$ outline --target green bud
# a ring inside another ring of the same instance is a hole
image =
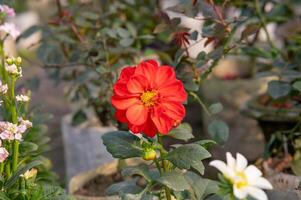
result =
[[[20,65],[22,62],[22,58],[21,57],[17,57],[15,61],[16,66],[17,65]]]
[[[14,64],[14,58],[12,57],[8,57],[6,60],[7,64],[10,65]]]
[[[143,158],[144,160],[149,161],[154,160],[156,157],[156,151],[154,149],[148,148],[146,149],[144,149]]]

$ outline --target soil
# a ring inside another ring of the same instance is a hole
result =
[[[99,175],[92,179],[88,182],[81,188],[75,192],[76,195],[89,196],[105,196],[105,191],[110,185],[114,183],[123,181],[123,179],[120,173],[115,173],[109,176]]]
[[[108,187],[113,184],[119,182],[124,181],[124,179],[121,174],[122,173],[118,172],[108,176],[103,175],[99,175],[95,177],[88,182],[81,188],[74,193],[76,195],[86,196],[95,197],[102,197],[106,196],[106,193],[105,192]],[[146,183],[144,179],[140,176],[135,175],[126,179],[137,179],[137,185],[142,186],[140,187],[145,187]]]

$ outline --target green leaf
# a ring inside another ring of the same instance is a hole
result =
[[[194,138],[193,133],[192,135],[192,130],[191,126],[187,123],[183,123],[181,124],[177,127],[171,130],[169,134],[166,136],[169,136],[176,139],[187,141],[190,139]]]
[[[187,172],[185,175],[185,177],[190,185],[194,194],[194,195],[196,198],[197,199],[205,199],[206,197],[207,196],[211,194],[217,193],[219,189],[218,184],[219,183],[208,179],[206,179],[201,177],[197,174],[192,172]]]
[[[140,142],[139,138],[128,132],[124,131],[113,131],[115,132],[110,132],[103,135],[102,138],[103,142],[107,149],[107,151],[111,153],[114,158],[121,158],[123,159],[135,157],[139,157],[143,155],[143,148],[141,147],[139,142]]]
[[[193,31],[190,35],[190,39],[195,41],[196,39],[197,41],[198,35],[198,31]]]
[[[293,88],[299,91],[300,93],[301,91],[301,81],[298,81],[293,84]]]
[[[42,29],[40,28],[42,27],[35,25],[33,26],[32,26],[27,29],[23,32],[22,33],[18,38],[18,40],[22,38],[27,38],[29,37],[36,32]]]
[[[44,164],[40,161],[34,161],[30,163],[25,165],[24,167],[20,168],[18,168],[16,172],[10,177],[6,183],[5,182],[4,188],[9,188],[14,185],[19,178],[21,174],[22,175],[23,174],[28,170],[39,165]]]
[[[0,194],[0,200],[11,200],[5,193],[1,191]]]
[[[301,176],[301,159],[297,160],[295,160],[292,162],[292,166],[291,166],[294,173],[295,174],[298,176]]]
[[[173,172],[167,172],[163,174],[160,178],[156,179],[156,181],[170,188],[175,191],[183,191],[190,188],[188,187],[190,187],[187,181],[182,173],[175,171],[171,171]]]
[[[72,125],[75,126],[79,125],[87,120],[87,116],[85,112],[81,110],[79,110],[73,115],[72,120]]]
[[[209,149],[214,145],[217,144],[215,141],[211,140],[199,140],[201,141],[196,141],[195,143],[200,145],[204,147],[204,148],[208,150]]]
[[[203,174],[204,172],[204,167],[201,161],[212,156],[211,155],[206,149],[201,146],[197,144],[188,144],[179,147],[172,151],[167,154],[165,158],[171,162],[176,166],[181,169],[188,169],[192,168],[196,169],[199,173]]]
[[[141,165],[143,166],[138,166],[128,167],[122,170],[122,172],[121,172],[123,177],[137,175],[139,175],[143,177],[148,181],[151,181],[159,177],[159,171],[157,170],[151,170],[145,165]]]
[[[110,196],[111,195],[115,195],[120,194],[118,195],[125,194],[136,194],[142,191],[142,188],[136,185],[136,182],[132,180],[128,180],[130,181],[125,181],[113,184],[114,185],[109,186],[106,190],[106,194]]]
[[[124,47],[128,47],[132,45],[134,41],[134,39],[132,38],[125,38],[119,41],[120,45]]]
[[[274,99],[275,99],[286,96],[290,93],[291,89],[291,85],[288,83],[281,81],[273,80],[275,81],[270,81],[268,84],[268,94]]]
[[[223,55],[224,51],[224,47],[218,47],[218,48],[214,50],[209,53],[208,54],[208,58],[213,59],[211,60],[216,60],[221,58]]]
[[[229,129],[228,125],[224,122],[220,120],[214,120],[209,124],[208,129],[209,134],[213,140],[220,144],[224,144],[228,139],[229,135]]]
[[[117,34],[122,38],[129,38],[130,36],[129,30],[128,32],[126,29],[122,28],[118,27],[120,28],[115,29],[117,30]]]
[[[20,145],[20,152],[23,154],[27,154],[35,151],[38,150],[38,145],[34,143],[30,142],[23,141]]]
[[[210,104],[209,108],[208,108],[211,114],[216,114],[220,113],[223,109],[223,105],[220,103],[215,103],[211,105]]]

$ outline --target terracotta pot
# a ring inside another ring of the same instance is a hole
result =
[[[250,100],[246,103],[242,111],[244,114],[257,120],[263,132],[265,137],[265,141],[268,142],[270,139],[271,135],[277,131],[288,130],[294,128],[297,123],[299,119],[299,116],[301,112],[301,109],[297,108],[285,109],[281,109],[270,107],[260,104],[258,100],[262,96],[255,96]]]
[[[94,169],[99,166],[106,163],[111,162],[113,159],[111,155],[107,152],[105,147],[102,142],[101,137],[104,134],[108,132],[118,130],[114,127],[104,127],[97,125],[91,126],[93,125],[89,124],[74,127],[71,124],[71,115],[68,115],[63,118],[62,123],[62,128],[64,146],[67,181],[72,177],[78,173]]]

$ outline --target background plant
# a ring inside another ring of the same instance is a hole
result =
[[[0,169],[0,188],[1,186],[0,199],[12,199],[68,199],[63,190],[58,186],[54,175],[50,170],[49,160],[42,156],[46,149],[49,139],[45,134],[45,129],[37,119],[33,111],[29,109],[30,93],[23,90],[17,90],[17,81],[22,75],[22,59],[19,57],[16,58],[7,56],[4,47],[4,41],[10,37],[14,39],[20,34],[14,25],[6,21],[7,18],[15,16],[14,10],[6,5],[0,5],[1,11],[1,23],[0,27],[1,31],[0,50],[1,53],[0,58],[0,67],[1,109],[0,133],[1,143],[0,151],[1,156]],[[17,91],[21,93],[16,94]]]

